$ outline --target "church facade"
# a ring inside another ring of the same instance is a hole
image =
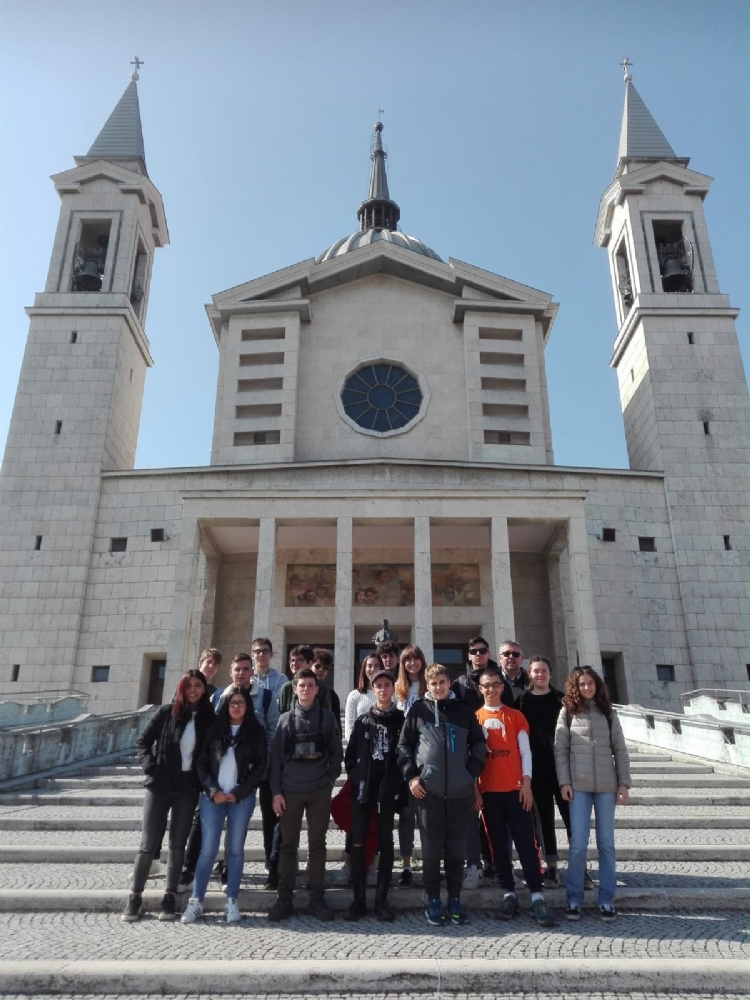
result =
[[[30,329],[3,463],[0,550],[0,625],[6,664],[0,675],[0,696],[56,690],[86,693],[94,712],[125,710],[165,697],[206,645],[231,654],[248,648],[252,635],[269,635],[282,667],[288,646],[305,641],[334,648],[336,689],[350,690],[354,665],[384,618],[402,643],[416,642],[428,656],[462,670],[467,639],[482,633],[494,647],[508,636],[552,659],[558,684],[576,662],[602,667],[615,700],[675,710],[681,693],[698,688],[747,688],[750,675],[750,405],[730,302],[718,285],[702,207],[711,180],[676,155],[627,76],[616,176],[601,200],[594,239],[608,255],[618,326],[611,363],[617,369],[630,469],[585,469],[554,465],[544,354],[557,309],[549,294],[436,253],[398,228],[400,209],[389,193],[381,124],[375,127],[369,190],[357,213],[359,228],[318,256],[214,295],[206,313],[220,355],[211,464],[197,469],[133,469],[145,374],[152,363],[145,328],[153,255],[169,240],[162,198],[147,174],[135,78],[87,155],[53,179],[62,204],[46,286],[29,309]]]

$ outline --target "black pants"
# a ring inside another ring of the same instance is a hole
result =
[[[260,782],[258,790],[258,800],[262,816],[263,841],[266,863],[278,857],[278,842],[274,850],[274,835],[278,825],[278,818],[272,810],[272,796],[269,780],[266,779]]]
[[[551,785],[547,782],[535,782],[532,777],[532,793],[539,817],[545,859],[548,867],[556,868],[558,863],[557,852],[557,839],[555,829],[555,813],[554,808],[556,803],[570,840],[570,814],[568,802],[562,799],[558,784]]]
[[[415,800],[423,857],[423,886],[429,899],[440,898],[440,861],[444,857],[447,886],[449,899],[460,897],[467,842],[467,832],[473,811],[472,798],[445,799],[428,793],[424,799]]]
[[[326,856],[326,838],[330,817],[330,804],[333,785],[328,784],[308,792],[284,792],[286,808],[279,821],[281,844],[279,855],[279,899],[290,900],[293,894],[298,864],[298,854],[303,818],[307,819],[308,862],[307,869],[311,898],[322,897],[324,890],[324,883]]]
[[[495,868],[500,886],[507,891],[513,891],[515,882],[509,845],[509,833],[515,845],[527,884],[531,892],[542,892],[542,873],[538,847],[535,839],[532,813],[523,809],[519,799],[518,790],[508,792],[483,792],[483,815],[493,852]]]
[[[364,884],[366,876],[365,847],[373,810],[377,813],[378,848],[380,855],[378,870],[378,885],[388,886],[391,880],[394,861],[394,843],[393,839],[395,811],[392,798],[388,796],[384,802],[378,803],[377,794],[364,804],[352,800],[351,856],[352,860],[352,880],[356,883]]]
[[[144,888],[157,845],[164,833],[167,817],[170,813],[169,844],[169,856],[166,880],[166,892],[173,892],[177,889],[182,868],[186,842],[200,792],[195,790],[192,772],[187,772],[185,776],[174,789],[166,793],[156,793],[147,788],[144,795],[144,805],[140,848],[135,860],[132,891],[141,894]]]

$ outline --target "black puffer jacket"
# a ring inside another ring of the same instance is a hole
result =
[[[135,752],[146,777],[143,785],[158,793],[164,793],[173,790],[181,780],[182,770],[182,757],[180,749],[180,741],[190,717],[179,719],[172,715],[172,704],[161,706],[152,718],[136,741]],[[196,740],[192,769],[196,787],[198,789],[197,762],[201,747],[211,724],[214,720],[214,713],[208,698],[203,698],[199,703],[195,719]]]
[[[454,681],[451,687],[452,692],[458,700],[467,705],[474,711],[484,706],[484,697],[480,691],[478,685],[481,674],[487,671],[494,671],[498,673],[503,684],[501,703],[509,707],[514,707],[515,695],[511,686],[503,676],[496,661],[489,659],[487,665],[478,670],[473,670],[468,666],[465,675]]]
[[[399,765],[407,782],[418,776],[427,793],[450,799],[472,796],[474,782],[484,769],[486,742],[483,731],[472,709],[458,701],[451,691],[448,698],[437,702],[428,694],[409,709],[399,742]]]
[[[233,741],[231,731],[223,720],[216,720],[209,731],[198,759],[198,777],[202,788],[210,800],[219,789],[218,780],[221,761],[229,748],[234,744],[235,758],[237,769],[237,783],[231,793],[238,802],[255,791],[264,775],[266,766],[266,740],[264,730],[258,722],[254,713],[250,712],[246,716]]]
[[[384,726],[387,732],[388,747],[385,757],[385,772],[379,786],[378,801],[382,801],[386,798],[396,799],[395,807],[398,812],[406,805],[408,788],[398,765],[398,742],[405,718],[404,713],[396,708],[384,715],[379,714],[372,709],[357,719],[346,749],[345,758],[345,770],[351,781],[354,799],[362,804],[368,800],[370,792],[370,784],[376,728],[378,724]]]

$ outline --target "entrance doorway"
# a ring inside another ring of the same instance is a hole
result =
[[[150,664],[148,694],[146,703],[153,705],[161,705],[163,701],[165,673],[166,671],[166,659],[152,659]]]

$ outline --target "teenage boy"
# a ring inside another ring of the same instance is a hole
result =
[[[519,911],[519,903],[515,892],[509,833],[515,844],[525,879],[531,893],[531,909],[534,919],[543,927],[554,926],[555,922],[544,900],[541,863],[533,828],[531,783],[532,767],[528,722],[521,712],[501,703],[502,679],[496,671],[486,670],[480,677],[479,685],[484,697],[484,706],[476,711],[476,717],[486,737],[486,764],[479,778],[476,804],[482,811],[493,853],[499,883],[504,891],[504,898],[496,913],[498,919],[511,920]]]
[[[441,926],[446,923],[463,924],[467,922],[460,900],[468,827],[471,818],[475,793],[474,783],[481,773],[485,759],[485,737],[472,709],[458,700],[451,690],[448,669],[441,664],[431,664],[425,672],[427,694],[409,709],[399,742],[399,764],[415,801],[423,855],[423,883],[428,902],[425,916],[431,925]],[[440,896],[440,859],[444,857],[448,896],[447,914],[443,912]]]
[[[384,640],[377,645],[375,649],[375,654],[380,656],[383,668],[393,674],[394,680],[398,672],[399,659],[400,655],[400,646],[393,640]]]
[[[343,756],[341,736],[332,713],[317,703],[318,684],[313,670],[306,667],[297,672],[294,679],[295,700],[290,710],[281,715],[271,748],[270,763],[270,779],[274,811],[278,817],[281,841],[278,875],[279,879],[278,898],[268,915],[269,921],[276,922],[289,918],[294,912],[293,896],[303,815],[308,821],[308,881],[310,892],[309,914],[320,921],[332,921],[334,916],[324,899],[324,882],[326,855],[326,837],[329,821],[332,790],[341,772]]]
[[[209,697],[213,695],[217,688],[212,682],[222,662],[222,654],[217,648],[207,648],[201,654],[199,659],[198,668],[204,675],[208,683],[207,688]]]
[[[269,754],[278,721],[279,713],[277,696],[287,679],[270,665],[274,654],[271,639],[265,636],[258,636],[252,640],[251,651],[253,670],[251,685],[251,693],[256,716],[260,712],[265,718],[264,723]],[[275,889],[278,884],[278,845],[274,846],[274,835],[279,821],[272,808],[272,797],[268,775],[259,783],[258,800],[262,816],[263,840],[266,866],[268,874],[264,888]]]
[[[292,676],[292,681],[286,681],[280,688],[278,694],[278,704],[281,715],[289,710],[292,706],[295,695],[293,681],[300,669],[312,669],[315,658],[314,649],[308,645],[297,645],[290,651],[289,666]],[[329,688],[325,684],[316,686],[316,700],[321,707],[331,711],[332,707]]]

